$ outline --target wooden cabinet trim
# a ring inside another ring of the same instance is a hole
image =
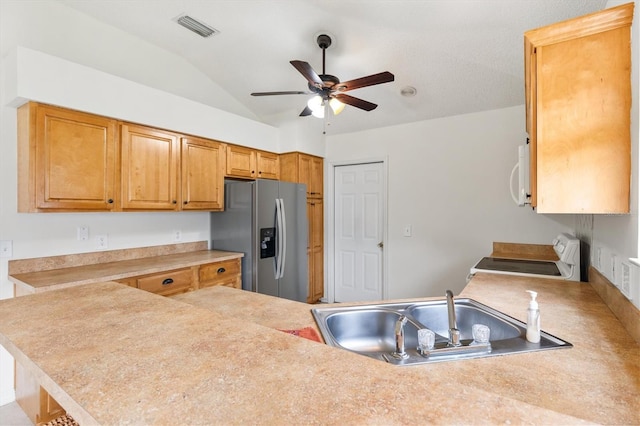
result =
[[[619,6],[606,9],[582,16],[563,21],[540,28],[528,31],[525,34],[526,39],[535,46],[543,46],[575,39],[627,26],[631,26],[633,18],[634,3],[628,3]]]

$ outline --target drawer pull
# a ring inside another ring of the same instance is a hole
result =
[[[169,285],[173,283],[175,281],[171,278],[166,278],[168,279],[163,280],[162,285]]]
[[[226,272],[226,269],[224,267],[220,267],[217,271],[217,273],[222,273]]]

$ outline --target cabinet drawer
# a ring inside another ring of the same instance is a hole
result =
[[[165,295],[189,291],[192,284],[192,274],[191,269],[187,268],[186,269],[174,270],[144,277],[138,279],[137,284],[138,288],[143,290],[162,295]]]
[[[232,282],[240,277],[241,264],[240,259],[235,259],[231,260],[219,262],[203,265],[200,267],[199,274],[200,288],[214,285],[229,285],[228,283]]]

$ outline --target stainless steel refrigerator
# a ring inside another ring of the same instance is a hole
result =
[[[241,181],[226,180],[225,185],[225,211],[211,213],[211,249],[243,252],[242,265],[242,288],[247,290],[298,301],[306,302],[308,293],[308,268],[307,251],[308,229],[306,209],[306,185],[269,180]]]

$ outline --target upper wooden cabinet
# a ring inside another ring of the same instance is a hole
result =
[[[121,154],[122,210],[179,210],[179,199],[178,173],[180,165],[180,135],[147,127],[124,123],[121,127]]]
[[[181,141],[181,151],[182,199],[182,210],[224,210],[224,179],[225,157],[225,144],[209,140],[191,137],[184,137]]]
[[[122,127],[121,145],[122,153],[121,175],[122,179],[122,210],[222,210],[224,202],[224,154],[225,144],[210,140],[193,137],[181,137],[175,133],[142,126],[124,123]]]
[[[273,153],[262,151],[256,151],[256,155],[257,173],[256,178],[269,179],[278,180],[280,177],[279,173],[280,169],[279,164],[279,155]]]
[[[224,201],[225,144],[220,142],[129,123],[120,123],[114,119],[32,102],[18,108],[18,212],[124,211],[161,210],[167,211],[188,210],[222,210]]]
[[[117,124],[116,120],[51,106],[31,102],[22,106],[18,110],[18,212],[67,211],[110,211],[116,209]]]
[[[280,177],[282,180],[300,183],[305,183],[307,186],[307,198],[317,198],[321,199],[323,196],[323,159],[319,157],[314,156],[297,152],[280,154]]]
[[[634,4],[630,3],[534,30],[525,33],[525,81],[527,130],[530,138],[531,186],[532,204],[539,213],[629,213],[631,166],[630,120],[631,96],[630,72],[631,68],[630,33]]]
[[[276,154],[235,145],[228,145],[226,151],[226,176],[244,179],[254,179],[258,178],[279,180],[279,156]]]

